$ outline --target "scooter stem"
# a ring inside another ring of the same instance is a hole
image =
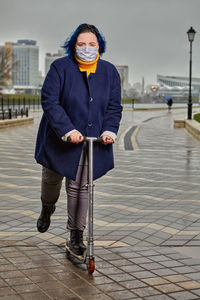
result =
[[[93,256],[94,248],[93,229],[93,191],[94,187],[93,180],[93,144],[97,139],[98,138],[88,137],[86,139],[88,143],[88,148],[89,156],[88,154],[89,159],[88,164],[89,164],[88,185],[88,202],[89,206],[88,217],[88,258],[92,258]]]

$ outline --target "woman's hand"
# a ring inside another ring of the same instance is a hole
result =
[[[114,143],[114,140],[108,135],[103,135],[102,138],[103,145],[104,143],[105,145]]]
[[[72,132],[69,136],[70,138],[70,142],[73,143],[79,143],[83,141],[84,140],[83,136],[80,132],[76,130],[77,131]]]

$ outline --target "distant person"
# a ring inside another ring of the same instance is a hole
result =
[[[37,228],[39,232],[44,232],[48,230],[50,223],[50,218],[56,209],[55,205],[59,197],[62,181],[65,176],[66,182],[68,217],[67,227],[70,232],[70,240],[69,247],[71,251],[78,255],[82,255],[85,250],[85,246],[83,243],[83,234],[86,224],[86,219],[88,204],[88,167],[86,146],[84,140],[84,136],[93,137],[101,136],[104,144],[98,143],[94,145],[94,180],[102,176],[114,167],[113,153],[113,149],[112,145],[116,138],[120,122],[122,109],[121,102],[121,90],[120,77],[114,65],[100,58],[105,51],[105,40],[97,28],[93,25],[85,24],[81,24],[66,41],[64,47],[68,56],[55,60],[52,64],[43,85],[41,92],[41,103],[44,112],[39,127],[36,145],[35,155],[36,161],[43,166],[42,171],[41,196],[42,210],[37,222]],[[70,137],[71,143],[67,142],[68,137]]]
[[[166,99],[169,112],[170,111],[173,104],[173,101],[171,96],[167,96]]]

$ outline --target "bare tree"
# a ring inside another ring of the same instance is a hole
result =
[[[0,46],[0,86],[8,86],[12,84],[12,70],[18,66],[18,62],[14,60],[14,57],[13,57],[11,48],[2,46]]]

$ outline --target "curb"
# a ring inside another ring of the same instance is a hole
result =
[[[131,151],[135,150],[139,148],[139,146],[137,142],[137,136],[139,129],[140,131],[141,125],[136,125],[134,126],[130,126],[120,135],[119,140],[119,149],[124,151]]]
[[[133,147],[134,150],[139,149],[139,146],[137,140],[137,135],[141,127],[141,125],[138,125],[134,131],[131,137],[131,140]]]
[[[31,124],[34,123],[34,118],[32,117],[27,117],[25,118],[9,119],[4,120],[0,120],[0,129],[4,129],[18,126]]]
[[[174,120],[174,128],[184,128],[194,137],[198,140],[200,141],[200,123],[194,120]]]

